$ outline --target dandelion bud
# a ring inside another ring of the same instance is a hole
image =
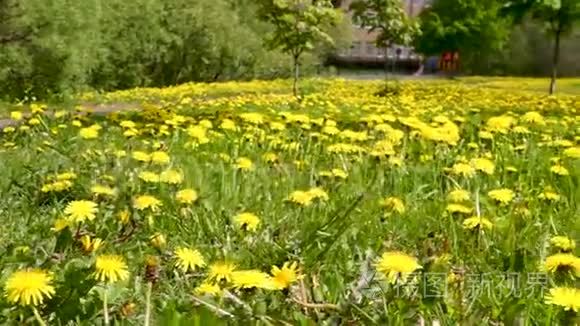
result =
[[[164,235],[160,233],[157,233],[152,236],[151,235],[150,241],[151,245],[155,248],[161,250],[166,246],[166,239]]]
[[[135,313],[136,307],[135,303],[131,302],[127,302],[122,306],[120,310],[120,314],[125,318],[129,317]]]
[[[159,279],[159,268],[160,262],[158,257],[154,256],[151,256],[147,258],[146,262],[145,279],[153,284],[155,284]]]

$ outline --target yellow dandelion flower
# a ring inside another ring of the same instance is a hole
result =
[[[115,196],[116,194],[116,189],[107,186],[101,185],[95,185],[91,187],[91,192],[96,195],[109,196]]]
[[[575,146],[577,147],[570,147],[566,149],[563,151],[563,155],[570,158],[580,158],[580,146]]]
[[[323,177],[333,177],[333,175],[331,171],[322,171],[318,173],[318,176]]]
[[[467,147],[471,149],[478,149],[479,147],[479,145],[477,143],[471,142],[467,144]]]
[[[486,123],[486,127],[489,131],[503,133],[503,134],[507,133],[510,129],[516,122],[514,118],[507,115],[501,115],[503,116],[490,117]]]
[[[140,151],[136,151],[132,153],[132,158],[140,162],[144,162],[146,163],[151,161],[151,155],[148,153]]]
[[[13,121],[14,120],[18,121],[23,119],[23,113],[19,111],[13,111],[10,113],[10,117]]]
[[[576,246],[574,240],[569,238],[565,236],[555,236],[550,239],[550,243],[555,247],[560,249],[564,251],[569,251],[573,250]]]
[[[475,170],[470,164],[462,163],[457,163],[452,166],[451,170],[453,174],[458,175],[465,177],[471,177],[475,175]]]
[[[122,158],[126,156],[127,155],[126,151],[122,150],[117,150],[119,151],[115,151],[114,154],[117,158]]]
[[[448,204],[446,208],[446,211],[452,214],[457,213],[466,214],[470,214],[473,210],[472,208],[459,204]]]
[[[564,166],[560,165],[555,165],[550,168],[550,170],[551,172],[558,175],[563,176],[567,176],[569,175],[569,171]]]
[[[151,162],[155,164],[162,165],[168,164],[170,161],[170,157],[166,152],[160,151],[156,151],[151,153]]]
[[[34,103],[30,105],[31,112],[34,114],[37,113],[43,113],[47,107],[45,104],[36,104]]]
[[[153,196],[149,195],[142,195],[137,197],[136,197],[134,201],[134,206],[137,210],[141,210],[150,209],[153,211],[157,211],[159,207],[163,206],[163,203],[159,200]]]
[[[136,127],[136,123],[130,120],[122,120],[119,125],[124,128],[131,129],[135,128]]]
[[[514,133],[519,134],[529,134],[531,133],[529,129],[527,127],[523,126],[514,126],[511,131]]]
[[[234,271],[232,274],[232,283],[235,288],[245,289],[258,288],[270,290],[276,289],[276,286],[272,278],[267,274],[257,270],[243,270],[241,271]]]
[[[236,162],[235,167],[240,170],[249,171],[254,169],[254,167],[253,163],[250,159],[243,157],[241,157],[236,160]]]
[[[193,271],[199,267],[204,267],[206,264],[204,258],[198,250],[180,247],[175,250],[174,254],[175,254],[177,261],[176,266],[184,272],[188,272],[189,270]]]
[[[122,256],[116,255],[101,255],[96,258],[95,267],[95,279],[100,282],[111,283],[128,279],[129,275],[128,268]]]
[[[232,278],[232,273],[236,270],[236,265],[228,262],[219,262],[212,264],[209,268],[209,273],[208,278],[216,282],[224,281],[226,282],[230,282]]]
[[[396,212],[400,214],[401,214],[405,213],[406,209],[404,202],[399,198],[397,197],[388,197],[384,199],[383,199],[381,203],[381,206],[385,208]]]
[[[567,311],[571,310],[575,312],[580,312],[580,290],[575,288],[561,287],[551,288],[545,299],[547,304],[556,305],[562,307]]]
[[[182,172],[177,170],[170,169],[170,170],[163,171],[160,175],[160,181],[165,183],[174,184],[179,184],[183,182],[184,177]]]
[[[153,247],[161,250],[162,249],[166,246],[166,239],[164,235],[160,233],[156,233],[150,237],[150,242]]]
[[[488,196],[493,199],[500,203],[505,205],[512,201],[515,197],[515,193],[511,190],[506,188],[501,188],[503,189],[496,189],[488,192]]]
[[[312,197],[310,193],[306,191],[294,191],[288,196],[286,200],[303,206],[310,206],[312,203],[313,198]]]
[[[485,158],[476,158],[471,161],[472,166],[476,169],[476,170],[481,171],[489,175],[493,175],[495,170],[495,165],[492,161]]]
[[[212,129],[213,127],[213,125],[211,121],[206,119],[204,119],[199,122],[199,126],[206,129]]]
[[[278,155],[274,153],[270,152],[263,154],[263,159],[268,163],[277,163],[279,160]]]
[[[95,219],[98,208],[96,203],[92,201],[83,200],[73,201],[68,204],[64,211],[68,218],[75,222],[80,223],[86,220],[92,221],[91,220]]]
[[[525,113],[520,119],[525,122],[532,124],[544,125],[545,123],[544,117],[539,113],[534,111],[530,111],[530,112]]]
[[[93,127],[88,127],[84,128],[81,128],[79,131],[79,136],[84,139],[93,139],[98,138],[99,134],[99,130]]]
[[[416,258],[405,254],[400,252],[385,252],[381,257],[377,263],[376,267],[378,271],[384,274],[384,275],[390,283],[395,283],[399,279],[405,280],[409,274],[422,267],[418,262]]]
[[[463,223],[463,228],[469,230],[477,230],[475,229],[483,230],[488,229],[486,230],[491,230],[493,226],[492,222],[487,219],[488,218],[474,216],[474,217],[467,218]]]
[[[91,253],[99,249],[103,244],[103,243],[102,239],[98,238],[90,239],[92,238],[88,235],[83,235],[80,240],[83,250],[87,253]]]
[[[346,179],[348,177],[348,173],[341,169],[332,169],[331,172],[334,177],[341,179]]]
[[[152,183],[156,183],[160,182],[160,177],[157,173],[149,171],[143,171],[139,173],[138,177],[145,182]]]
[[[572,254],[568,253],[559,253],[547,257],[544,264],[544,270],[553,273],[570,271],[576,275],[576,276],[580,276],[580,259]]]
[[[457,189],[452,191],[447,195],[447,199],[452,202],[458,203],[460,202],[469,201],[470,199],[470,193],[467,191],[463,189]]]
[[[122,224],[126,224],[129,222],[130,218],[130,214],[129,210],[125,210],[127,209],[124,210],[119,212],[117,215],[118,218]]]
[[[240,118],[246,122],[253,124],[257,124],[256,125],[264,123],[265,119],[265,118],[262,114],[255,112],[250,112],[248,113],[243,113],[239,115]]]
[[[32,269],[30,270],[25,270],[17,271],[10,275],[7,280],[5,285],[8,301],[9,301],[15,304],[36,306],[42,304],[46,298],[50,298],[55,294],[55,290],[51,283],[53,277],[46,272],[41,270]]]
[[[231,161],[231,157],[228,154],[224,153],[220,153],[219,152],[218,157],[225,162],[229,162]]]
[[[195,139],[199,144],[204,144],[209,142],[210,140],[207,136],[207,130],[205,127],[201,126],[190,126],[187,130],[187,132],[191,138]]]
[[[229,119],[223,119],[220,125],[220,129],[227,130],[235,131],[237,129],[234,121]]]
[[[281,268],[274,266],[272,267],[271,274],[275,285],[277,289],[283,289],[288,288],[291,284],[295,282],[301,278],[297,270],[297,262],[288,263],[290,262],[285,262]]]
[[[59,232],[67,228],[71,225],[71,221],[69,219],[65,218],[59,218],[54,221],[54,226],[50,229],[55,232]]]
[[[546,190],[538,196],[538,198],[544,200],[554,202],[558,202],[560,199],[560,195],[554,192],[549,190]]]
[[[210,283],[204,282],[197,287],[195,288],[194,293],[198,295],[203,295],[216,296],[220,295],[222,291],[220,287],[218,285]]]
[[[63,173],[57,174],[55,177],[55,179],[61,181],[68,180],[72,180],[77,178],[78,177],[76,173],[72,172],[65,172]]]
[[[240,228],[245,229],[248,231],[256,231],[257,228],[260,223],[260,219],[255,214],[247,212],[244,212],[239,214],[234,217],[234,223],[238,225]]]
[[[59,110],[59,111],[54,112],[54,118],[58,119],[63,117],[67,115],[68,114],[67,111],[63,110]]]
[[[484,139],[493,139],[493,134],[491,132],[485,131],[479,131],[478,134],[479,138]]]
[[[123,136],[128,137],[133,137],[139,135],[139,130],[135,129],[128,129],[123,132]]]
[[[329,199],[329,197],[326,191],[323,189],[319,187],[316,187],[309,190],[308,189],[308,194],[310,195],[312,199],[319,199],[325,201]]]
[[[184,204],[191,204],[198,200],[198,195],[196,191],[192,189],[185,189],[178,191],[176,194],[176,199],[179,203]]]

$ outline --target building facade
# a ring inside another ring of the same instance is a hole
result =
[[[351,47],[343,50],[336,54],[336,61],[344,63],[359,63],[363,64],[384,63],[386,54],[386,60],[390,61],[395,59],[408,62],[418,62],[421,58],[414,52],[412,47],[402,46],[392,46],[385,51],[385,49],[376,47],[375,42],[378,33],[374,32],[369,32],[369,30],[353,24],[353,41]],[[428,0],[403,0],[406,12],[410,16],[415,17],[432,1]],[[351,4],[354,0],[343,0],[341,1],[335,1],[336,5],[343,9],[348,13]]]

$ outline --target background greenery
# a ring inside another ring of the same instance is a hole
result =
[[[47,97],[57,94],[61,96],[86,87],[105,90],[121,89],[139,86],[154,86],[173,85],[190,81],[216,81],[238,79],[285,77],[290,73],[290,60],[278,52],[266,49],[261,38],[270,28],[257,19],[255,1],[241,0],[209,0],[198,1],[176,0],[96,0],[84,1],[62,0],[0,0],[0,87],[2,95],[10,99],[23,99],[30,96]],[[303,64],[307,72],[318,60],[305,58]]]
[[[580,14],[576,0],[568,0],[560,3],[567,6],[560,15],[556,9],[551,9],[552,2],[539,0],[502,1],[498,0],[436,0],[419,15],[422,33],[415,38],[414,46],[418,52],[428,55],[438,55],[447,51],[458,51],[461,55],[461,72],[471,74],[545,76],[550,74],[553,60],[554,32],[549,25],[550,18],[562,16],[562,24],[559,67],[559,75],[572,76],[580,74],[580,63],[577,58],[577,54],[580,49],[580,35],[576,27]]]
[[[0,98],[8,101],[52,98],[61,99],[87,89],[104,91],[146,86],[160,87],[193,81],[210,82],[214,81],[282,78],[290,76],[292,66],[291,57],[264,45],[264,36],[272,30],[272,26],[260,20],[257,13],[259,2],[247,0],[133,0],[89,0],[85,1],[63,0],[0,0]],[[436,0],[431,11],[423,13],[421,20],[422,36],[417,38],[415,46],[425,54],[439,54],[442,45],[454,44],[462,49],[462,74],[544,76],[550,73],[552,44],[542,25],[527,18],[522,25],[515,25],[508,19],[495,19],[501,6],[500,0]],[[328,34],[334,39],[334,47],[315,44],[316,52],[302,59],[301,72],[306,75],[320,72],[325,59],[337,47],[349,46],[351,30],[350,19],[346,18]],[[580,46],[577,27],[562,43],[560,70],[562,76],[580,75],[580,63],[577,58]],[[445,43],[436,37],[441,27],[446,31]],[[433,21],[432,11],[438,11],[438,18]]]

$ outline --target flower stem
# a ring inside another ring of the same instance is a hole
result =
[[[152,284],[152,282],[149,282],[147,283],[146,302],[145,321],[145,326],[149,326],[150,325],[151,307]]]
[[[46,326],[47,325],[42,318],[39,313],[35,306],[34,308],[33,306],[33,313],[35,318],[39,325],[44,326]]]
[[[109,289],[105,289],[103,296],[103,308],[104,320],[104,324],[107,326],[109,325],[109,318],[107,294],[108,290]]]

